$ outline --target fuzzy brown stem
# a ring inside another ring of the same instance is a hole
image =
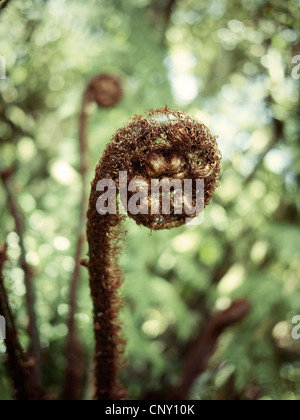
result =
[[[19,238],[19,244],[21,252],[20,259],[20,265],[24,273],[24,280],[26,291],[25,297],[26,301],[26,306],[29,319],[28,328],[28,332],[30,339],[30,343],[28,352],[33,361],[32,369],[37,385],[40,386],[41,382],[40,357],[40,341],[37,323],[37,319],[35,307],[36,298],[33,280],[33,273],[31,268],[26,261],[26,251],[24,243],[24,225],[23,216],[19,209],[14,195],[10,186],[8,178],[10,174],[10,170],[5,172],[1,172],[1,178],[7,198],[7,202],[9,210],[15,222],[15,231]]]
[[[70,310],[68,322],[68,335],[66,349],[66,369],[62,399],[67,400],[77,400],[79,396],[81,384],[84,376],[83,367],[83,349],[78,337],[75,317],[77,309],[77,298],[80,279],[81,260],[85,241],[85,222],[87,195],[87,176],[88,166],[87,159],[88,151],[87,134],[86,134],[88,118],[87,107],[89,100],[86,90],[83,96],[79,125],[80,173],[82,186],[80,204],[79,224],[77,234],[77,240],[75,256],[75,266],[71,282],[70,289],[69,304]]]
[[[124,342],[121,337],[121,329],[118,317],[121,306],[120,298],[118,292],[122,282],[122,278],[117,262],[119,251],[121,217],[117,215],[99,216],[96,209],[96,205],[97,197],[96,188],[98,176],[97,175],[92,185],[92,191],[90,199],[88,215],[87,233],[89,245],[89,252],[90,260],[89,264],[90,280],[90,285],[94,308],[94,329],[96,345],[95,359],[96,381],[96,400],[117,400],[124,399],[127,395],[122,388],[118,380],[118,372],[120,365],[120,357],[123,352]]]
[[[4,283],[3,271],[3,267],[7,257],[6,253],[7,245],[0,245],[0,314],[3,315],[6,321],[6,338],[5,342],[8,361],[8,368],[13,385],[15,397],[18,400],[38,400],[42,399],[42,394],[33,377],[31,368],[33,361],[26,356],[23,351],[20,344],[14,316],[10,307],[7,294]]]

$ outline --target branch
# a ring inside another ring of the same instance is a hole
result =
[[[207,369],[209,361],[217,349],[218,340],[225,330],[242,320],[249,314],[251,307],[248,301],[244,300],[235,301],[228,310],[220,312],[212,316],[200,338],[196,340],[187,353],[185,358],[183,371],[181,380],[179,385],[169,389],[163,394],[147,396],[147,399],[172,400],[184,400],[188,397],[194,384],[202,373],[204,373]]]
[[[0,313],[4,316],[6,323],[6,341],[5,341],[8,360],[8,368],[14,389],[15,397],[18,400],[38,400],[42,399],[42,394],[33,377],[31,368],[34,363],[32,359],[25,355],[21,347],[19,340],[14,316],[10,307],[7,294],[4,283],[3,272],[3,266],[7,259],[7,253],[6,255],[7,245],[2,244],[0,247]]]
[[[222,260],[214,269],[212,276],[211,284],[214,285],[218,285],[219,283],[229,270],[231,267],[233,263],[233,252],[234,252],[233,248],[231,244],[226,244],[224,251],[224,255]]]
[[[80,117],[79,132],[80,158],[80,170],[82,185],[80,208],[79,222],[77,234],[77,240],[75,256],[75,267],[71,281],[69,301],[69,305],[70,309],[68,323],[68,333],[66,349],[66,358],[67,362],[62,397],[63,400],[77,400],[80,392],[80,387],[83,377],[83,350],[80,342],[78,336],[75,319],[77,308],[77,297],[80,279],[80,263],[82,256],[85,239],[85,217],[87,198],[87,170],[88,166],[87,161],[88,144],[87,143],[86,130],[88,118],[87,110],[87,106],[89,102],[86,91],[83,98]]]
[[[176,5],[177,0],[169,0],[167,6],[166,4],[165,13],[165,19],[166,25],[168,25],[170,21],[172,14],[173,11]]]
[[[37,326],[37,319],[35,309],[35,291],[33,281],[33,275],[31,267],[28,264],[26,260],[26,251],[24,243],[24,227],[23,216],[19,209],[16,200],[9,183],[9,178],[13,172],[12,168],[5,171],[0,171],[0,177],[6,193],[8,208],[15,222],[15,231],[19,238],[19,244],[21,252],[20,259],[20,264],[24,274],[24,280],[26,291],[26,306],[29,319],[28,328],[28,332],[30,339],[30,344],[28,352],[33,362],[32,368],[37,384],[41,384],[40,363],[40,345],[39,334]]]
[[[152,0],[152,3],[150,7],[153,9],[155,15],[155,19],[160,20],[162,23],[162,43],[164,46],[165,42],[165,39],[167,30],[169,26],[172,15],[173,12],[177,4],[177,0]]]
[[[1,4],[0,2],[0,12],[5,9],[8,5],[10,1],[11,0],[6,0]]]
[[[165,25],[168,25],[174,8],[175,8],[177,1],[178,0],[163,0],[165,1],[159,0],[152,0],[152,4],[151,6],[158,18],[160,18],[164,21]]]
[[[274,123],[273,128],[274,126],[274,131],[273,136],[270,142],[266,147],[259,157],[258,161],[255,167],[248,177],[246,178],[245,183],[250,183],[255,177],[257,172],[263,163],[266,156],[279,142],[281,138],[282,138],[284,125],[283,122],[274,118]]]

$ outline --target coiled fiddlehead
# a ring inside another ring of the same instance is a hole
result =
[[[165,109],[150,112],[146,117],[136,116],[129,124],[118,130],[106,148],[97,166],[90,197],[88,214],[87,231],[89,246],[89,266],[91,291],[94,307],[94,324],[96,344],[96,399],[121,399],[126,397],[126,392],[122,390],[117,377],[124,346],[118,316],[121,304],[118,291],[122,281],[121,271],[118,264],[122,231],[121,226],[125,216],[117,209],[116,214],[100,215],[97,210],[97,204],[100,194],[97,190],[98,182],[104,179],[114,180],[118,193],[120,189],[120,172],[127,172],[127,185],[134,180],[144,180],[150,188],[152,179],[204,179],[204,189],[203,206],[208,205],[219,182],[221,154],[218,149],[216,139],[205,125],[184,113]],[[170,214],[165,214],[160,210],[159,214],[128,214],[139,225],[145,226],[152,230],[170,229],[181,226],[186,222],[186,218],[192,216],[186,210],[189,205],[183,207],[181,215],[175,212],[174,200],[171,200]],[[149,197],[148,204],[150,209],[152,198]],[[193,193],[193,203],[195,198]]]

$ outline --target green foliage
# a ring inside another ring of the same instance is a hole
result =
[[[291,339],[292,318],[300,313],[300,299],[299,156],[299,83],[292,78],[292,57],[299,54],[299,1],[258,0],[252,1],[215,0],[209,3],[195,0],[177,1],[169,22],[163,20],[150,0],[89,0],[82,2],[75,0],[14,0],[0,15],[0,54],[7,60],[7,80],[0,80],[0,150],[1,169],[14,165],[17,169],[12,179],[14,191],[26,219],[26,238],[27,260],[34,267],[37,293],[37,307],[43,350],[44,380],[50,392],[59,392],[64,366],[68,289],[73,268],[80,193],[80,187],[77,122],[82,92],[91,77],[102,72],[117,74],[123,79],[125,94],[122,103],[116,109],[94,111],[89,128],[90,179],[102,151],[114,132],[134,114],[166,105],[187,111],[201,119],[219,138],[219,144],[224,156],[221,185],[205,215],[205,223],[199,227],[151,234],[128,221],[128,235],[122,261],[126,280],[122,291],[125,303],[122,315],[129,362],[121,375],[133,398],[175,382],[180,376],[183,351],[190,338],[199,336],[211,311],[226,308],[234,298],[245,297],[253,304],[252,314],[242,323],[223,335],[217,352],[211,360],[209,369],[199,380],[193,393],[194,398],[216,399],[233,373],[235,391],[226,397],[230,399],[247,389],[258,387],[263,399],[299,399],[299,344]],[[5,195],[0,195],[0,242],[8,242],[10,260],[5,271],[12,305],[17,315],[23,345],[27,344],[23,275],[17,264],[19,254],[18,237],[13,232],[13,222],[6,206]],[[92,319],[87,274],[83,268],[77,320],[86,351],[91,357],[93,350]],[[5,372],[4,346],[0,342],[0,399],[12,398]]]

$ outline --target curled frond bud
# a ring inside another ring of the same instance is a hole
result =
[[[103,180],[114,185],[113,191],[106,194],[108,198],[116,192],[120,193],[120,201],[127,206],[121,191],[122,180],[120,174],[126,173],[127,198],[140,201],[140,207],[144,211],[127,213],[139,224],[154,230],[169,229],[183,225],[187,217],[194,218],[195,186],[190,197],[177,194],[182,192],[181,183],[183,179],[197,182],[199,178],[204,180],[203,208],[208,204],[219,182],[221,154],[218,149],[216,140],[205,125],[184,113],[165,109],[150,112],[148,116],[135,116],[131,122],[118,130],[106,148],[97,166],[90,197],[88,214],[87,233],[89,245],[89,265],[91,293],[94,305],[94,320],[96,344],[96,398],[101,399],[120,399],[126,396],[118,380],[118,372],[123,354],[124,342],[121,337],[121,330],[118,316],[121,305],[118,290],[122,282],[121,272],[117,262],[121,244],[121,223],[125,217],[117,208],[116,213],[98,212],[98,202],[102,186],[97,187]],[[162,187],[176,180],[169,192],[169,213],[161,203],[161,192],[148,196],[154,182],[160,182]],[[134,191],[138,192],[139,198],[132,196]]]
[[[123,95],[123,92],[120,80],[117,77],[109,75],[104,74],[97,76],[91,80],[87,88],[86,94],[87,102],[96,102],[100,108],[110,108],[116,106],[120,101]]]
[[[150,193],[151,187],[151,181],[156,178],[163,179],[181,179],[192,180],[195,184],[197,180],[204,180],[204,187],[203,208],[208,205],[219,182],[221,155],[215,138],[204,124],[182,112],[161,109],[156,111],[151,111],[147,117],[137,116],[128,124],[119,129],[107,147],[98,166],[97,179],[105,178],[113,179],[117,184],[120,171],[126,171],[128,175],[128,183],[135,178],[140,178],[146,181]],[[184,224],[187,216],[192,216],[184,210],[184,205],[181,214],[175,211],[175,205],[172,201],[170,214],[161,214],[162,217],[158,218],[148,214],[129,214],[138,224],[143,225],[153,230],[170,229]],[[195,191],[193,191],[193,199],[190,204],[191,208],[195,207]],[[150,212],[151,200],[149,196],[149,214]]]

